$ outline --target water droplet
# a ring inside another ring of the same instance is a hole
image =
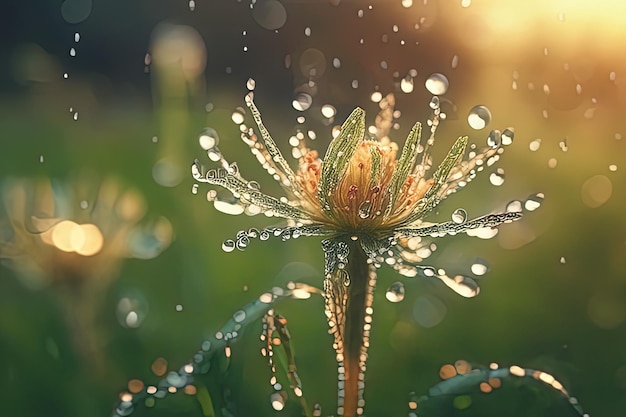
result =
[[[377,103],[381,101],[383,96],[382,97],[382,93],[378,91],[376,91],[372,93],[370,97],[371,101]]]
[[[612,172],[616,172],[618,168],[617,165],[613,164],[609,165],[609,170]]]
[[[73,57],[77,56],[76,55],[76,50],[73,46],[71,49],[70,47],[69,55]]]
[[[498,130],[491,130],[488,136],[487,141],[487,145],[492,148],[497,148],[501,145],[502,141],[501,136],[501,132]]]
[[[277,0],[267,0],[265,1],[253,3],[255,5],[252,9],[252,15],[255,21],[263,28],[269,30],[278,30],[286,23],[287,17],[287,13],[285,8],[281,2]]]
[[[333,67],[337,69],[341,67],[341,62],[339,58],[335,57],[334,59],[333,57],[332,63]]]
[[[566,259],[563,255],[561,258],[560,256],[560,262],[561,264],[565,264],[566,263]]]
[[[440,100],[438,96],[433,96],[429,103],[430,108],[434,110],[438,109],[440,106]]]
[[[471,4],[471,0],[461,0],[461,6],[464,8],[466,8],[470,6]]]
[[[254,79],[250,78],[247,81],[246,85],[247,89],[251,91],[255,89],[256,83]]]
[[[353,79],[351,85],[353,89],[357,89],[358,87],[358,80],[354,79],[354,81]]]
[[[413,4],[413,0],[402,0],[402,2],[401,3],[404,8],[410,8]]]
[[[451,67],[452,69],[456,69],[458,65],[458,61],[459,59],[458,55],[454,55],[451,62]]]
[[[322,115],[327,118],[329,119],[335,116],[336,114],[336,108],[329,104],[327,104],[322,106],[321,111]]]
[[[120,298],[116,307],[116,316],[120,325],[126,328],[139,328],[146,317],[148,312],[148,304],[144,296],[139,291],[131,291],[130,295]]]
[[[233,314],[233,320],[238,323],[240,323],[244,321],[246,317],[246,312],[242,310],[239,310]]]
[[[409,74],[408,76],[402,79],[400,83],[400,87],[403,92],[408,94],[412,92],[414,87],[414,83],[413,79]]]
[[[311,29],[310,27],[306,27],[304,31],[305,36],[310,37],[312,32],[311,33]]]
[[[245,118],[245,112],[242,107],[237,107],[233,113],[232,112],[231,118],[234,123],[240,125],[244,122]]]
[[[175,309],[178,313],[179,312],[183,311],[183,305],[179,304],[178,303],[175,307]]]
[[[491,112],[486,106],[482,105],[475,105],[470,111],[468,115],[468,123],[470,127],[476,130],[480,130],[486,127],[490,123],[491,119]]]
[[[233,240],[229,239],[229,240],[224,241],[222,245],[222,250],[226,252],[232,252],[235,248],[235,243]]]
[[[489,179],[492,185],[497,186],[501,186],[504,182],[504,171],[502,168],[498,168],[495,172],[491,173]]]
[[[205,127],[202,131],[199,137],[199,143],[202,149],[209,150],[215,147],[219,142],[219,136],[216,130],[209,127]]]
[[[517,200],[513,200],[506,205],[506,211],[509,212],[521,212],[522,210],[522,205],[521,201]]]
[[[470,268],[472,273],[477,276],[481,276],[485,275],[488,271],[488,266],[487,262],[483,259],[477,258],[471,266]]]
[[[529,147],[530,151],[536,152],[540,148],[542,140],[539,138],[536,139],[530,142]]]
[[[189,10],[193,12],[195,9],[195,7],[196,5],[194,0],[189,0],[188,4]]]
[[[415,321],[421,326],[425,328],[432,328],[441,323],[447,313],[447,309],[444,303],[437,297],[429,295],[417,297],[414,303],[412,315]],[[415,404],[415,408],[417,408],[417,404]]]
[[[502,145],[506,146],[511,145],[514,139],[514,128],[510,127],[509,127],[505,129],[504,130],[501,135],[501,141]]]
[[[404,284],[398,281],[390,285],[386,292],[386,298],[391,302],[395,303],[399,302],[403,300],[405,295],[405,291]]]
[[[292,102],[292,107],[296,110],[301,111],[305,111],[309,109],[312,104],[313,99],[310,94],[302,92],[297,93]]]
[[[543,193],[537,193],[532,195],[531,195],[525,200],[524,204],[524,208],[529,211],[533,211],[539,208],[543,201],[545,197]]]
[[[457,208],[452,214],[451,218],[454,223],[460,224],[464,223],[467,219],[467,211],[462,208]]]
[[[372,208],[372,204],[370,200],[364,200],[359,206],[358,212],[360,218],[364,219],[369,217],[371,213]]]
[[[446,93],[448,89],[449,85],[449,81],[445,75],[440,73],[434,73],[429,76],[425,82],[425,87],[431,94],[436,95],[442,95]]]
[[[281,394],[280,392],[275,392],[271,394],[270,399],[272,407],[274,410],[279,411],[283,410],[283,409],[285,405],[285,400]]]

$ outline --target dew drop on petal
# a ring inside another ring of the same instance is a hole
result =
[[[372,207],[372,202],[369,200],[364,200],[359,206],[358,213],[360,218],[364,219],[369,217],[371,213]]]
[[[449,85],[449,81],[445,75],[440,73],[434,73],[429,76],[425,82],[425,87],[431,94],[436,95],[442,95],[446,93],[448,89]]]
[[[477,105],[471,108],[468,117],[468,123],[470,127],[476,130],[480,130],[486,127],[490,123],[491,119],[491,112],[486,106],[482,105]]]
[[[233,314],[233,320],[238,323],[240,323],[244,321],[246,317],[246,312],[242,310],[239,310]]]
[[[232,112],[231,118],[234,123],[238,125],[240,125],[244,122],[245,118],[245,112],[242,107],[237,107],[233,113]]]
[[[533,211],[539,208],[541,205],[545,197],[543,193],[537,193],[528,197],[524,203],[524,208],[529,211]]]
[[[219,142],[219,137],[217,132],[212,128],[208,127],[203,129],[199,137],[199,143],[202,149],[207,150],[214,148]]]
[[[509,212],[521,212],[523,208],[522,209],[522,205],[521,201],[517,200],[513,200],[506,205],[506,211]]]
[[[405,295],[405,291],[404,284],[398,281],[393,283],[392,283],[386,292],[386,298],[391,302],[395,303],[399,302],[403,300]]]
[[[279,392],[275,392],[271,394],[270,399],[271,404],[273,409],[277,411],[282,411],[285,405],[285,401],[281,394]]]
[[[453,212],[451,217],[453,222],[457,224],[461,224],[465,222],[467,219],[467,213],[465,209],[461,208],[458,208]]]

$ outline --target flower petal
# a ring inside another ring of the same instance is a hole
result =
[[[330,196],[335,190],[339,181],[356,149],[359,142],[363,139],[365,131],[365,113],[363,109],[357,107],[350,115],[343,124],[339,135],[334,139],[330,143],[323,162],[319,185],[319,192],[318,196],[322,210],[329,216],[333,217],[333,211],[330,202]]]
[[[412,169],[415,164],[416,159],[419,153],[419,144],[421,133],[421,123],[416,122],[407,138],[400,157],[396,165],[391,179],[389,188],[390,198],[386,213],[390,214],[392,211],[402,187]]]

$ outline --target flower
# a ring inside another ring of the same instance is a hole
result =
[[[209,191],[208,196],[218,208],[231,213],[264,214],[287,219],[287,226],[240,231],[235,240],[224,241],[223,248],[227,251],[246,248],[254,237],[266,240],[273,236],[286,240],[303,236],[322,236],[325,259],[324,291],[326,303],[326,314],[334,342],[339,371],[339,415],[350,416],[363,413],[363,386],[373,309],[372,304],[377,268],[386,262],[404,276],[437,277],[459,294],[470,298],[479,293],[479,287],[471,277],[462,275],[449,276],[445,270],[421,263],[435,249],[430,239],[460,233],[491,237],[496,226],[519,219],[523,213],[514,209],[467,220],[464,211],[456,213],[451,222],[427,223],[424,219],[441,201],[467,184],[484,166],[493,164],[503,151],[501,144],[508,144],[513,138],[513,129],[490,133],[490,146],[475,151],[473,146],[465,159],[468,136],[458,138],[440,165],[431,175],[432,161],[429,151],[434,142],[440,115],[437,97],[430,103],[434,111],[428,139],[422,144],[420,123],[414,124],[398,158],[399,147],[387,137],[393,121],[394,96],[389,94],[380,104],[381,110],[376,119],[376,137],[366,136],[365,111],[358,107],[350,114],[330,143],[323,160],[315,150],[309,150],[299,136],[291,138],[292,152],[298,159],[298,168],[293,170],[283,156],[264,125],[250,92],[245,101],[260,132],[261,141],[253,129],[241,124],[242,138],[265,169],[286,191],[287,197],[278,198],[262,193],[258,184],[242,177],[236,164],[227,162],[217,147],[217,135],[212,131],[203,133],[199,141],[212,160],[221,164],[220,168],[205,171],[198,160],[192,166],[192,174],[196,181],[219,186],[233,193],[228,198],[220,197],[216,191]]]
[[[109,178],[100,182],[90,181],[83,176],[80,180],[56,181],[45,179],[6,179],[1,188],[6,217],[0,217],[0,257],[14,270],[25,285],[33,289],[73,281],[93,281],[92,285],[103,288],[115,274],[121,260],[125,258],[151,259],[168,247],[172,237],[172,228],[168,219],[161,217],[148,226],[139,224],[146,212],[145,202],[137,190],[123,187],[117,179]]]
[[[105,358],[102,354],[102,343],[97,317],[103,299],[103,293],[117,276],[117,271],[124,258],[153,258],[170,245],[173,232],[171,224],[164,216],[148,224],[140,224],[145,214],[146,204],[137,190],[123,187],[116,179],[108,178],[99,183],[88,179],[83,175],[78,180],[54,181],[47,179],[6,179],[0,186],[6,216],[0,216],[0,259],[11,268],[26,287],[35,290],[48,287],[63,311],[67,329],[71,336],[75,352],[86,362],[91,372],[97,374],[106,371]]]

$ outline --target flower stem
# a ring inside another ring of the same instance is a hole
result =
[[[341,274],[333,275],[335,279],[334,285],[343,286],[343,299],[341,311],[337,316],[328,317],[332,320],[337,320],[339,335],[335,332],[337,354],[339,369],[339,391],[338,414],[344,417],[351,417],[363,414],[364,403],[363,394],[365,384],[364,379],[365,374],[370,331],[373,310],[372,309],[373,293],[376,281],[376,269],[367,262],[368,258],[358,241],[349,240],[348,244],[349,253],[342,281],[337,279]]]

